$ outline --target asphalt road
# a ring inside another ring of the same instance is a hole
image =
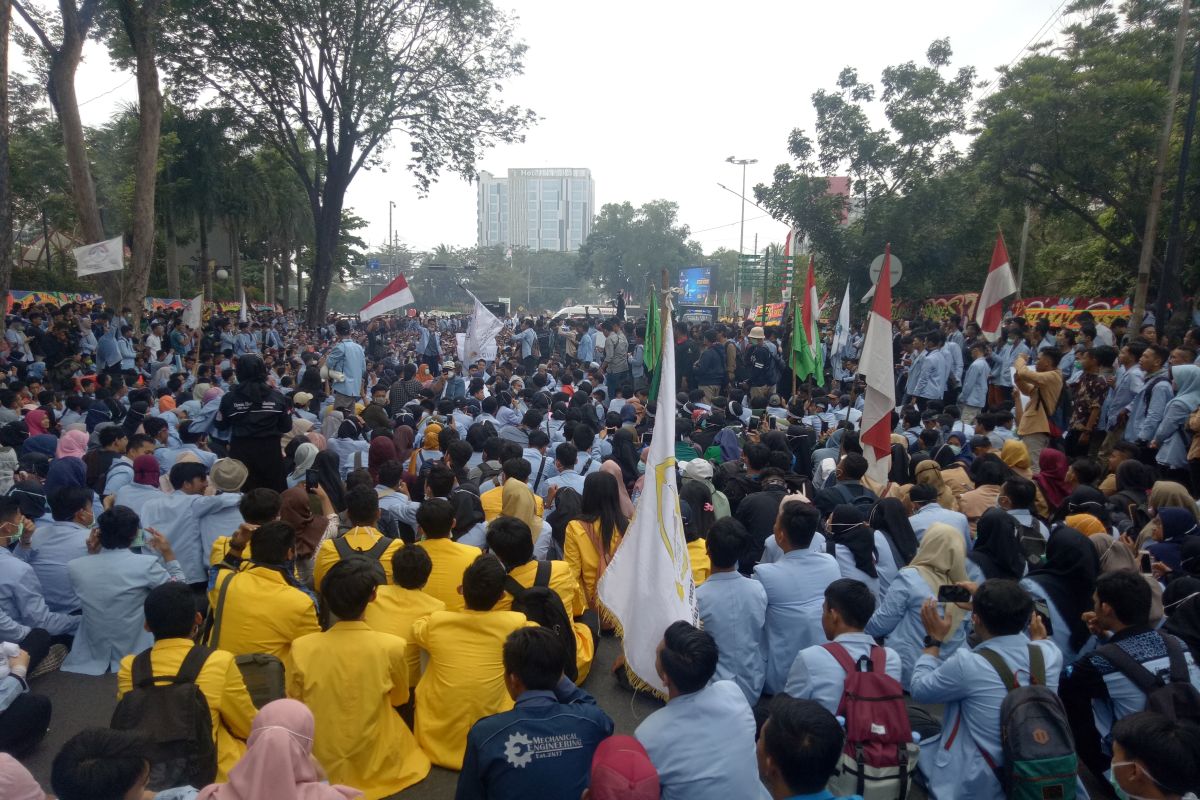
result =
[[[50,697],[53,703],[53,715],[48,736],[33,754],[23,761],[45,789],[50,789],[50,772],[53,758],[65,741],[84,728],[92,726],[106,727],[115,706],[116,675],[89,677],[58,672],[42,677],[33,683],[33,691]],[[635,695],[617,685],[609,670],[620,651],[616,638],[603,638],[598,649],[597,658],[584,686],[613,719],[618,733],[631,734],[640,722],[662,704],[645,694]],[[406,800],[445,800],[453,797],[457,773],[434,767],[429,776],[421,783],[398,795]]]

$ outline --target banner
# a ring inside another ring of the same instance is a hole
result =
[[[473,293],[464,289],[474,302],[474,311],[460,348],[460,356],[465,365],[480,359],[490,362],[495,361],[497,353],[497,337],[504,329],[504,323],[485,307]]]
[[[203,298],[203,293],[190,300],[187,305],[182,316],[183,323],[193,330],[199,330],[202,324]]]
[[[113,239],[73,249],[73,253],[77,264],[77,276],[86,276],[111,271],[122,270],[124,266],[124,254],[123,237],[119,236]]]
[[[60,307],[72,303],[92,303],[103,302],[103,296],[92,293],[78,293],[42,291],[11,290],[8,295],[7,312],[17,308],[23,309],[42,304],[48,304]]]

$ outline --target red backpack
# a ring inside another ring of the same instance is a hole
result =
[[[845,720],[845,746],[837,768],[827,787],[836,796],[860,794],[865,800],[903,800],[907,794],[918,762],[919,748],[914,742],[901,684],[886,673],[886,650],[874,644],[869,655],[853,661],[844,646],[836,643],[822,645],[846,672],[844,688],[836,714]]]

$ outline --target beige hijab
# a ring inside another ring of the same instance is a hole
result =
[[[969,579],[966,570],[966,545],[961,532],[945,523],[935,523],[925,531],[916,554],[908,566],[916,570],[935,595],[941,585],[958,583]],[[952,621],[952,632],[956,631],[966,613],[955,604],[945,604],[945,616]]]
[[[1129,548],[1109,535],[1094,535],[1087,538],[1095,548],[1100,559],[1100,574],[1121,570],[1140,571]],[[1156,625],[1164,616],[1162,597],[1162,586],[1150,576],[1144,576],[1152,591],[1152,606],[1150,616],[1151,625]]]
[[[536,514],[536,504],[533,493],[525,482],[512,478],[505,480],[502,491],[502,515],[514,517],[523,521],[528,525],[535,542],[541,531],[541,521]]]
[[[916,465],[915,472],[915,483],[933,486],[938,492],[938,502],[940,506],[949,510],[957,510],[957,502],[952,490],[946,483],[943,477],[939,466],[935,460],[923,460]]]
[[[1187,488],[1177,482],[1160,480],[1154,483],[1150,492],[1147,505],[1152,514],[1162,508],[1179,508],[1186,509],[1194,515],[1199,514],[1196,502],[1191,496]],[[1152,531],[1154,524],[1153,518],[1140,532],[1137,538],[1137,547],[1139,551],[1145,548],[1152,540]]]

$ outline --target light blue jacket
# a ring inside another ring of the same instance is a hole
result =
[[[226,499],[226,504],[221,508],[206,515],[200,520],[200,533],[203,553],[207,564],[213,547],[217,539],[223,536],[232,537],[239,527],[244,521],[239,506],[242,496],[242,492],[223,492],[214,496]]]
[[[32,628],[43,628],[52,635],[74,634],[79,627],[80,617],[52,611],[46,604],[43,589],[36,574],[31,566],[4,548],[0,548],[0,612],[4,613],[0,621],[9,623],[0,629],[0,641],[19,643],[27,636]]]
[[[982,753],[986,752],[995,764],[1003,764],[1000,725],[1000,709],[1008,690],[995,670],[978,652],[985,648],[1000,655],[1013,672],[1019,686],[1029,686],[1029,645],[1040,648],[1044,656],[1047,687],[1056,691],[1063,662],[1061,654],[1048,641],[1031,642],[1023,633],[992,638],[974,648],[960,648],[952,654],[921,655],[913,671],[911,695],[918,703],[945,704],[942,733],[921,742],[920,770],[927,781],[930,795],[935,800],[946,798],[970,798],[974,800],[1002,800],[1007,796]]]
[[[87,540],[90,534],[90,529],[70,521],[56,521],[49,525],[41,525],[36,528],[29,548],[19,546],[13,551],[17,558],[24,560],[31,566],[41,586],[47,607],[54,612],[69,614],[79,610],[80,603],[67,571],[67,564],[74,559],[87,555]]]
[[[1022,340],[1015,345],[1007,343],[1000,348],[996,354],[995,363],[992,374],[993,382],[996,386],[1006,387],[1012,387],[1011,370],[1017,357],[1023,354],[1027,356],[1031,353],[1029,348]]]
[[[842,667],[823,645],[817,643],[799,652],[789,671],[785,693],[793,698],[817,701],[831,713],[836,714],[843,694],[846,674]],[[841,634],[832,641],[845,648],[852,661],[857,664],[859,659],[869,655],[875,640],[865,632]],[[899,683],[902,678],[902,662],[898,653],[892,648],[884,648],[886,657],[885,672]]]
[[[170,580],[183,581],[185,576],[177,561],[163,562],[158,555],[133,553],[130,549],[102,550],[98,553],[73,560],[68,566],[68,572],[82,605],[82,621],[70,652],[62,666],[64,672],[97,675],[118,671],[121,659],[130,654],[139,652],[153,645],[153,637],[144,628],[143,604],[150,590]]]
[[[326,365],[329,370],[344,374],[343,380],[331,384],[335,392],[351,397],[358,398],[362,396],[366,365],[365,353],[360,345],[350,339],[343,339],[334,346],[327,357]]]
[[[1134,398],[1141,390],[1145,380],[1144,371],[1136,365],[1128,369],[1118,369],[1114,384],[1102,403],[1101,412],[1098,419],[1097,430],[1111,431],[1116,425],[1118,415],[1130,405]]]
[[[762,692],[765,678],[766,663],[764,642],[767,596],[762,584],[735,571],[731,572],[714,572],[696,590],[698,611],[703,627],[715,638],[719,652],[719,658],[714,680],[732,680],[739,686],[751,706],[757,703]]]
[[[963,534],[967,550],[972,549],[973,544],[970,533],[968,518],[960,512],[946,509],[934,501],[926,504],[909,518],[910,524],[919,542],[928,528],[935,523],[945,523],[958,530]]]
[[[865,632],[874,637],[886,637],[886,644],[900,654],[903,666],[902,683],[906,690],[910,687],[914,667],[924,647],[925,629],[921,619],[921,607],[926,599],[935,598],[935,594],[928,584],[914,568],[907,567],[900,570],[883,601],[868,623]],[[965,641],[966,617],[964,623],[944,642],[943,653],[949,656]]]
[[[986,359],[981,357],[974,360],[968,368],[964,379],[959,401],[960,405],[967,405],[978,408],[982,408],[986,405],[989,371],[989,367]]]
[[[213,496],[191,495],[178,491],[166,494],[145,504],[142,511],[142,527],[157,529],[167,538],[176,555],[188,583],[207,583],[209,552],[204,549],[200,529],[201,521],[205,516],[220,511],[237,502],[238,495],[217,495]]]
[[[1130,414],[1123,438],[1128,441],[1143,441],[1148,442],[1153,439],[1165,413],[1167,405],[1175,395],[1169,379],[1162,380],[1150,386],[1149,398],[1146,397],[1146,387],[1157,374],[1147,377],[1145,383],[1132,401]]]
[[[1162,419],[1153,437],[1159,444],[1155,462],[1168,469],[1185,469],[1188,464],[1187,456],[1190,443],[1191,433],[1186,429],[1188,419],[1195,408],[1189,408],[1185,400],[1174,398],[1166,406]]]
[[[115,493],[114,505],[121,505],[134,511],[141,518],[145,506],[148,502],[162,498],[166,495],[159,488],[136,483],[128,482]]]
[[[645,719],[636,729],[635,736],[646,750],[659,776],[662,800],[769,800],[770,796],[759,779],[755,749],[755,724],[753,714],[741,690],[731,681],[717,681],[696,692],[677,696]]]
[[[836,560],[826,553],[809,550],[791,550],[774,563],[760,563],[754,569],[754,577],[762,583],[768,600],[765,628],[767,663],[765,693],[775,694],[783,690],[791,665],[800,649],[825,641],[821,620],[825,588],[841,576]]]

